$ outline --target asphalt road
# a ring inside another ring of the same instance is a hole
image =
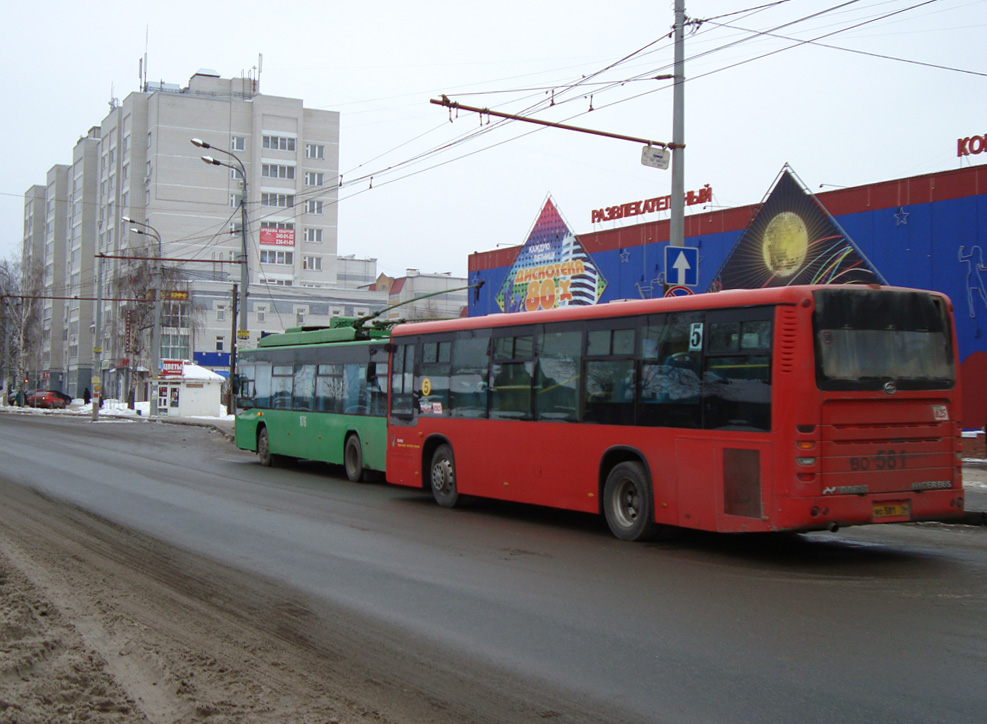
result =
[[[505,709],[513,697],[579,697],[588,702],[585,721],[599,721],[598,711],[612,711],[609,721],[686,722],[946,722],[982,720],[987,704],[987,528],[938,524],[878,526],[802,536],[722,536],[689,533],[675,542],[638,545],[616,542],[596,517],[483,501],[463,510],[443,510],[420,493],[383,484],[351,484],[337,470],[309,463],[286,469],[265,469],[217,435],[197,429],[154,424],[0,414],[1,477],[73,503],[170,544],[276,580],[343,610],[422,642],[421,651],[458,656],[502,683]]]

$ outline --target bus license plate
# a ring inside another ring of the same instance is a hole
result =
[[[873,518],[875,522],[898,520],[906,520],[910,519],[910,501],[902,501],[900,502],[892,502],[874,503],[872,511]]]

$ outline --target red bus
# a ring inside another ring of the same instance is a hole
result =
[[[848,525],[950,519],[963,515],[961,437],[956,345],[950,300],[938,293],[878,286],[836,285],[724,291],[720,293],[401,325],[392,330],[386,467],[388,482],[430,490],[440,505],[452,507],[467,495],[603,514],[617,538],[641,541],[684,528],[723,532],[835,530]]]

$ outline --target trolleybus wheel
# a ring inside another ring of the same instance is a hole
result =
[[[655,537],[664,526],[660,526],[654,522],[653,499],[648,476],[642,464],[637,462],[623,462],[614,467],[607,478],[604,490],[604,511],[609,528],[618,539],[632,541],[648,540]]]
[[[269,468],[274,464],[276,456],[271,453],[268,433],[266,426],[260,430],[258,435],[257,448],[257,452],[260,464]]]
[[[442,444],[435,451],[431,459],[430,472],[431,489],[434,499],[440,506],[449,508],[454,507],[460,502],[456,484],[455,466],[452,448],[447,444]]]
[[[354,433],[347,437],[344,448],[344,464],[347,477],[351,482],[361,482],[364,478],[364,474],[361,442],[359,436]]]

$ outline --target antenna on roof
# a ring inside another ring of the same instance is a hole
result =
[[[145,51],[143,59],[141,85],[141,91],[144,92],[147,90],[147,80],[148,58],[149,28],[150,25],[146,26],[145,41]]]

